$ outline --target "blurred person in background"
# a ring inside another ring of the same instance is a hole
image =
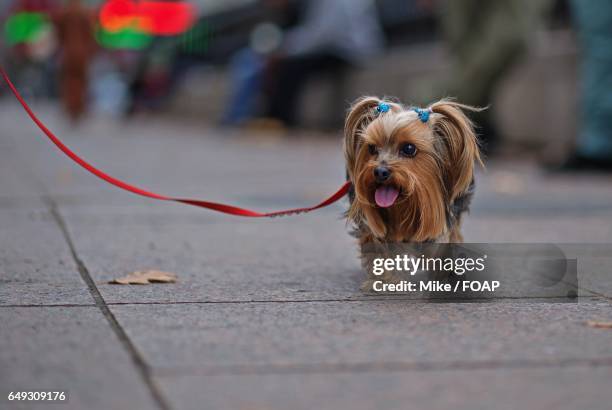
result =
[[[456,98],[463,103],[479,107],[488,107],[491,103],[497,86],[502,78],[525,52],[536,29],[541,22],[543,14],[551,4],[551,0],[446,0],[443,6],[442,25],[454,62],[452,76],[446,90],[442,93]],[[491,110],[485,110],[472,116],[479,127],[484,150],[489,153],[495,149],[498,141],[498,133],[493,122]]]
[[[574,152],[562,165],[562,169],[573,170],[612,170],[612,2],[608,0],[572,0],[571,4],[581,46],[582,68],[580,129]]]
[[[53,63],[52,57],[56,50],[55,35],[49,17],[57,9],[58,0],[17,0],[3,3],[0,7],[0,20],[3,26],[3,35],[0,41],[0,51],[3,55],[3,64],[13,77],[15,82],[22,90],[23,94],[28,98],[53,95],[55,90],[50,79],[53,68]],[[6,47],[1,43],[5,42]]]
[[[278,33],[276,42],[274,30],[270,27],[264,28],[264,36],[268,44],[258,51],[257,40],[250,51],[241,51],[234,60],[233,75],[233,91],[225,118],[225,124],[237,124],[248,120],[258,113],[271,120],[278,126],[296,126],[298,101],[309,78],[320,73],[340,73],[350,66],[363,64],[379,54],[383,48],[384,39],[373,0],[316,0],[304,1],[276,0],[268,2],[278,7],[297,7],[297,24],[287,30]],[[253,103],[263,93],[263,112],[257,113]]]
[[[370,0],[311,0],[304,3],[299,24],[285,33],[280,47],[269,63],[266,90],[267,110],[266,115],[280,121],[287,126],[295,126],[297,106],[301,93],[310,77],[322,72],[341,71],[353,65],[360,65],[368,62],[383,51],[383,36],[374,2]]]
[[[143,110],[157,110],[161,108],[167,100],[173,87],[176,86],[181,75],[173,73],[178,65],[176,59],[176,47],[172,38],[154,38],[151,43],[141,55],[135,65],[133,74],[129,86],[129,93],[130,97],[125,114],[129,116]]]
[[[94,16],[86,7],[82,5],[81,0],[67,0],[66,5],[55,14],[54,21],[56,28],[60,51],[60,66],[59,70],[60,96],[65,109],[71,120],[76,121],[85,113],[87,98],[89,66],[95,51],[94,26]]]

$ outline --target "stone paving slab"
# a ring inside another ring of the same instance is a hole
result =
[[[22,156],[22,149],[20,141],[15,141],[13,136],[9,136],[4,132],[0,130],[0,187],[2,187],[0,194],[0,207],[14,206],[35,205],[41,205],[40,201],[38,197],[41,193],[42,185],[30,167],[24,163]],[[22,201],[18,201],[21,197]]]
[[[521,243],[612,243],[612,225],[607,221],[612,220],[612,213],[598,216],[577,215],[571,216],[507,216],[503,214],[491,215],[479,215],[475,212],[466,218],[463,227],[466,242],[502,243],[506,242]]]
[[[596,295],[605,297],[608,299],[612,300],[612,270],[610,267],[610,261],[608,258],[603,265],[596,266],[592,263],[588,263],[593,268],[585,267],[580,268],[583,272],[580,276],[579,285],[581,289],[579,293],[581,295]]]
[[[612,252],[607,251],[612,249],[612,226],[609,222],[612,218],[612,214],[606,215],[562,217],[551,217],[490,215],[477,217],[473,215],[468,216],[464,224],[464,232],[466,241],[471,242],[541,243],[560,244],[569,250],[567,258],[577,258],[578,281],[580,288],[579,295],[599,294],[612,298]],[[602,252],[602,248],[609,253],[598,256],[588,256],[593,252]],[[573,249],[582,249],[579,251],[570,251]]]
[[[82,280],[65,239],[62,233],[50,212],[45,209],[0,209],[0,289],[0,305],[34,305],[57,304],[94,304],[85,284]]]
[[[477,182],[474,211],[490,213],[491,212],[502,213],[510,216],[531,215],[546,217],[574,214],[574,216],[587,217],[595,214],[612,211],[612,192],[609,188],[612,183],[612,175],[593,173],[556,173],[544,170],[535,162],[516,156],[487,162],[487,169],[477,175]]]
[[[0,409],[35,408],[32,404],[8,403],[6,395],[11,391],[68,391],[69,401],[58,406],[40,403],[35,406],[79,410],[85,409],[94,410],[157,409],[156,405],[130,358],[98,309],[94,307],[44,307],[12,308],[0,307],[0,347]]]
[[[509,215],[502,211],[495,212],[475,210],[466,216],[463,225],[464,238],[466,242],[498,243],[502,242],[525,243],[543,242],[556,243],[612,243],[612,224],[608,223],[612,215],[612,211],[581,215],[572,210],[573,214],[532,214],[526,211],[522,214]],[[260,224],[278,225],[286,220],[291,220],[295,229],[308,229],[307,233],[317,234],[316,230],[303,227],[313,222],[330,223],[336,228],[335,220],[343,220],[342,215],[347,207],[346,202],[342,201],[336,205],[305,215],[267,220],[239,218],[181,205],[151,202],[128,205],[60,205],[60,209],[70,225],[84,225],[82,229],[107,225],[115,227],[145,225],[153,226],[221,224],[226,225],[230,231],[235,224],[245,225]],[[272,201],[245,201],[242,205],[262,210],[271,210],[283,207],[292,207],[315,203],[318,198],[314,195],[308,195],[299,200],[283,200],[279,206]]]
[[[309,139],[247,138],[176,122],[169,123],[151,118],[144,122],[121,122],[98,119],[84,123],[76,128],[68,127],[51,114],[47,118],[50,127],[71,148],[93,164],[110,174],[151,190],[185,197],[193,196],[220,201],[233,199],[229,194],[238,189],[243,197],[259,197],[262,192],[280,193],[287,192],[303,193],[309,191],[319,193],[319,186],[331,193],[343,182],[344,174],[340,138],[322,139],[317,142]],[[26,121],[10,127],[15,132],[5,137],[18,146],[21,158],[29,160],[28,171],[57,197],[81,198],[94,203],[102,199],[130,204],[134,197],[99,180],[71,162]],[[0,117],[21,116],[19,110],[8,109],[0,113]]]
[[[218,301],[342,299],[360,295],[359,286],[364,277],[361,271],[353,239],[346,232],[344,222],[332,215],[310,215],[291,219],[235,221],[230,223],[165,225],[92,225],[68,223],[80,257],[88,268],[108,303],[145,302],[173,302]],[[105,284],[111,279],[133,271],[152,268],[176,272],[179,277],[178,284],[141,287],[127,287]],[[100,242],[100,238],[113,237],[112,241]]]
[[[86,218],[86,213],[71,208],[62,210],[79,255],[92,274],[108,303],[147,303],[289,300],[335,300],[364,298],[358,288],[366,276],[359,264],[356,242],[349,234],[345,223],[335,211],[329,211],[292,218],[265,220],[245,220],[224,216],[199,218],[197,213],[173,214],[164,216],[147,208],[131,219],[132,208],[118,214],[98,214],[91,220]],[[471,217],[466,220],[466,239],[484,240],[484,235],[498,237],[499,241],[522,242],[527,227],[541,236],[529,235],[534,241],[552,239],[569,225],[579,232],[593,232],[602,225],[598,219],[573,220],[569,222],[565,219],[526,221],[522,224],[509,220],[501,221]],[[133,271],[152,268],[172,271],[180,275],[178,284],[143,287],[121,287],[105,284],[113,278]],[[582,268],[579,273],[591,289],[600,289],[601,293],[612,295],[612,279],[608,276]],[[513,290],[515,285],[506,294],[499,292],[498,297],[515,297],[526,293]],[[592,293],[580,290],[578,295],[587,296]],[[491,231],[490,226],[497,223],[500,227]],[[99,241],[112,236],[114,241]]]
[[[523,361],[544,362],[561,362],[568,359],[608,360],[612,358],[612,331],[587,327],[586,320],[612,320],[612,305],[606,302],[554,303],[428,303],[389,301],[288,303],[246,303],[110,306],[129,336],[140,348],[146,360],[155,368],[177,368],[180,372],[201,369],[211,372],[230,372],[238,368],[265,368],[283,366],[379,363],[436,363],[461,362],[510,364]]]
[[[448,370],[395,372],[381,371],[354,373],[272,374],[220,375],[214,376],[192,375],[158,378],[159,384],[173,406],[180,410],[229,409],[308,410],[312,409],[329,410],[345,409],[362,410],[380,409],[391,410],[417,409],[440,410],[514,410],[518,409],[541,410],[549,409],[562,410],[588,409],[593,410],[608,410],[612,397],[609,382],[612,377],[612,369],[608,367],[584,367]]]
[[[584,290],[583,294],[589,293],[606,297],[612,300],[612,243],[606,243],[604,244],[563,244],[559,246],[567,257],[576,259],[579,275],[579,287]]]

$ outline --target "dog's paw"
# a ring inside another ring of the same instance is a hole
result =
[[[362,292],[367,293],[378,293],[373,289],[374,282],[375,282],[379,279],[373,280],[375,279],[367,279],[361,284],[360,289]]]

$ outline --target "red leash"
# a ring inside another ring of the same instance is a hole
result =
[[[184,199],[171,197],[144,190],[115,178],[96,168],[73,152],[40,121],[24,100],[15,87],[2,67],[0,67],[0,71],[4,79],[16,98],[23,107],[33,121],[58,148],[75,162],[96,176],[111,184],[120,188],[138,195],[164,201],[173,201],[204,208],[228,214],[246,217],[269,217],[282,216],[301,213],[307,213],[328,206],[342,198],[348,191],[351,183],[347,181],[338,191],[317,205],[309,207],[291,209],[264,213],[229,205],[193,199]]]

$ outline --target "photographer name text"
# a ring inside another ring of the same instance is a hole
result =
[[[495,280],[487,281],[481,281],[467,280],[457,281],[453,284],[434,280],[430,281],[421,281],[417,282],[405,281],[401,281],[397,283],[386,283],[381,280],[373,281],[372,288],[375,292],[433,292],[448,293],[471,292],[495,292],[500,286],[500,281]]]

